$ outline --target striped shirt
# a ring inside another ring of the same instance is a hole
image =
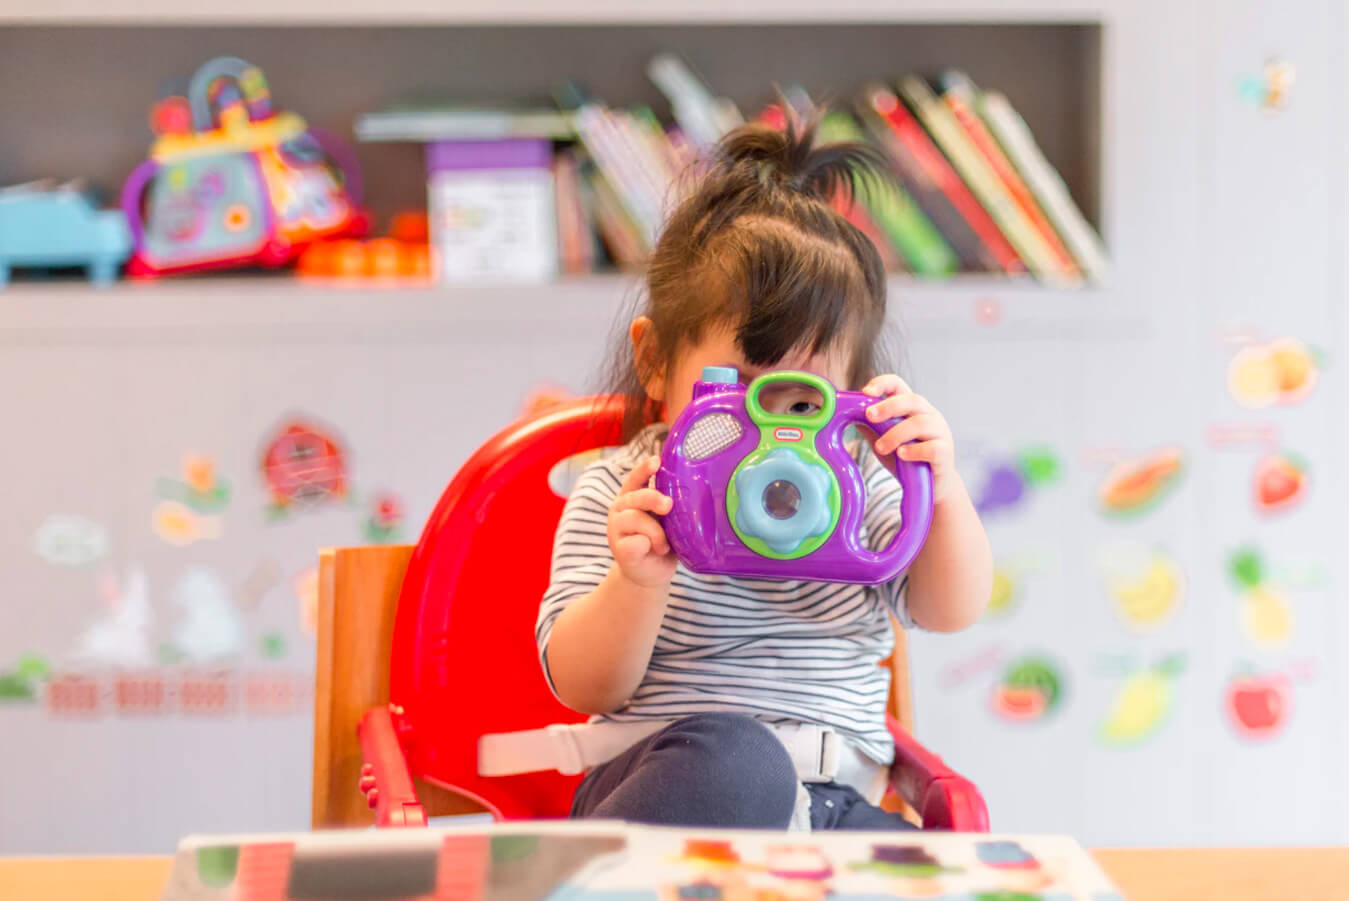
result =
[[[879,586],[794,581],[782,582],[693,573],[680,564],[671,583],[668,606],[643,680],[623,708],[591,721],[672,720],[709,711],[748,714],[770,724],[808,723],[832,727],[880,764],[892,761],[893,746],[885,725],[890,673],[879,664],[892,652],[894,640],[889,615],[909,627],[905,596],[906,576]],[[552,688],[547,659],[548,642],[554,621],[570,602],[594,590],[615,563],[606,536],[607,513],[627,475],[640,458],[658,452],[664,426],[651,426],[614,455],[591,464],[582,472],[565,506],[555,538],[550,585],[543,597],[535,631],[544,672]],[[900,486],[863,441],[856,454],[867,488],[862,540],[869,548],[885,547],[899,528]]]

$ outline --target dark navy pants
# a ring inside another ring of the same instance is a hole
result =
[[[784,747],[769,729],[749,716],[728,713],[699,714],[674,723],[634,745],[624,753],[588,773],[576,792],[571,813],[574,818],[600,818],[661,825],[703,827],[784,829],[789,825],[795,804],[798,780],[793,763]],[[806,785],[811,797],[812,829],[860,829],[883,830],[914,828],[901,817],[869,804],[850,786],[828,783]]]

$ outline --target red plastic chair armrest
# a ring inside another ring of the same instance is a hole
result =
[[[362,773],[359,787],[366,795],[369,806],[374,810],[377,827],[427,826],[426,812],[417,799],[411,775],[399,741],[392,711],[387,706],[370,709],[361,719],[357,728],[363,759]]]
[[[966,832],[987,832],[989,828],[987,808],[978,788],[971,782],[950,769],[939,757],[924,747],[891,716],[887,716],[887,725],[895,744],[895,759],[890,775],[892,789],[919,813],[923,828]]]

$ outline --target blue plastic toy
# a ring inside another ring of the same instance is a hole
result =
[[[35,183],[0,189],[0,289],[7,284],[11,268],[84,267],[92,283],[106,285],[115,279],[118,268],[131,254],[131,236],[122,210],[99,210],[91,196],[76,184]]]

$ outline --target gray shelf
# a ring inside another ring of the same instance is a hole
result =
[[[621,312],[639,298],[640,283],[636,275],[608,274],[541,284],[474,284],[419,287],[315,283],[287,277],[208,278],[121,283],[99,290],[80,282],[17,283],[0,293],[0,344],[65,344],[85,342],[172,341],[257,344],[276,342],[448,342],[489,340],[504,329],[578,339],[607,332]],[[1034,284],[971,276],[938,283],[897,276],[889,283],[892,318],[904,333],[931,339],[987,340],[1068,338],[1125,339],[1144,336],[1144,317],[1118,308],[1108,290],[1059,290]],[[998,315],[992,322],[981,315],[992,305]]]

